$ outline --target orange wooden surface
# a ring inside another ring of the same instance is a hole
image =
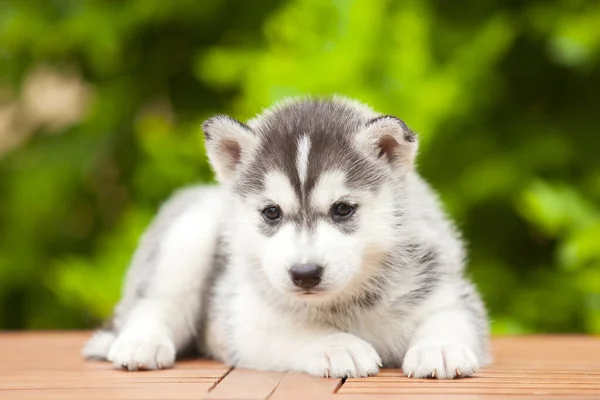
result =
[[[229,368],[219,363],[206,360],[181,361],[171,370],[140,372],[116,371],[107,363],[83,361],[79,355],[80,347],[90,333],[70,332],[66,333],[0,333],[0,399],[247,399],[295,400],[304,399],[355,400],[414,399],[423,400],[446,399],[524,399],[529,398],[600,399],[600,338],[565,336],[551,336],[494,338],[493,343],[495,362],[471,378],[446,381],[405,379],[398,370],[385,370],[374,377],[348,380],[316,378],[297,373],[271,373]]]

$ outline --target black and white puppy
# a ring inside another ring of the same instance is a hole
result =
[[[117,307],[110,328],[98,331],[82,350],[86,357],[111,360],[116,367],[134,370],[172,367],[177,354],[191,345],[207,355],[234,366],[264,370],[305,372],[316,376],[359,377],[377,373],[380,367],[402,367],[406,376],[444,379],[470,375],[489,361],[487,316],[479,295],[464,276],[464,250],[457,231],[443,213],[433,192],[414,169],[418,138],[399,118],[377,113],[358,102],[336,97],[291,99],[268,110],[246,124],[227,116],[217,116],[205,122],[206,149],[220,185],[185,189],[168,201],[143,237],[128,272],[123,299]]]

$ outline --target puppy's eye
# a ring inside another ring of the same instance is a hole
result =
[[[334,220],[338,220],[345,219],[350,217],[354,214],[355,210],[354,206],[346,202],[338,202],[333,205],[332,209],[332,213]]]
[[[265,208],[261,211],[265,219],[269,221],[276,221],[280,219],[281,217],[281,211],[279,207],[277,206],[270,206]]]

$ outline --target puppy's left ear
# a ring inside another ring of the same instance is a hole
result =
[[[418,146],[418,142],[416,134],[408,128],[406,124],[399,118],[389,115],[384,115],[372,119],[366,123],[364,129],[358,133],[357,138],[360,148],[367,151],[370,155],[386,162],[395,170],[401,173],[407,172],[413,168]]]
[[[206,151],[218,181],[222,183],[228,182],[235,174],[238,170],[241,163],[245,161],[254,149],[258,141],[257,136],[249,126],[233,118],[226,115],[217,115],[204,122],[202,126],[205,136],[205,143]]]

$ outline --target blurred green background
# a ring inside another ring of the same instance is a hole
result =
[[[173,1],[151,0],[0,0],[0,329],[80,328],[93,326],[109,314],[119,295],[122,278],[139,236],[160,204],[179,186],[212,180],[203,150],[200,122],[212,113],[225,112],[245,120],[277,100],[290,95],[337,93],[360,99],[380,111],[401,117],[422,136],[420,171],[438,190],[468,241],[470,252],[469,273],[480,287],[491,313],[494,333],[559,332],[600,332],[600,2],[593,0],[498,1],[393,0],[181,0]]]

